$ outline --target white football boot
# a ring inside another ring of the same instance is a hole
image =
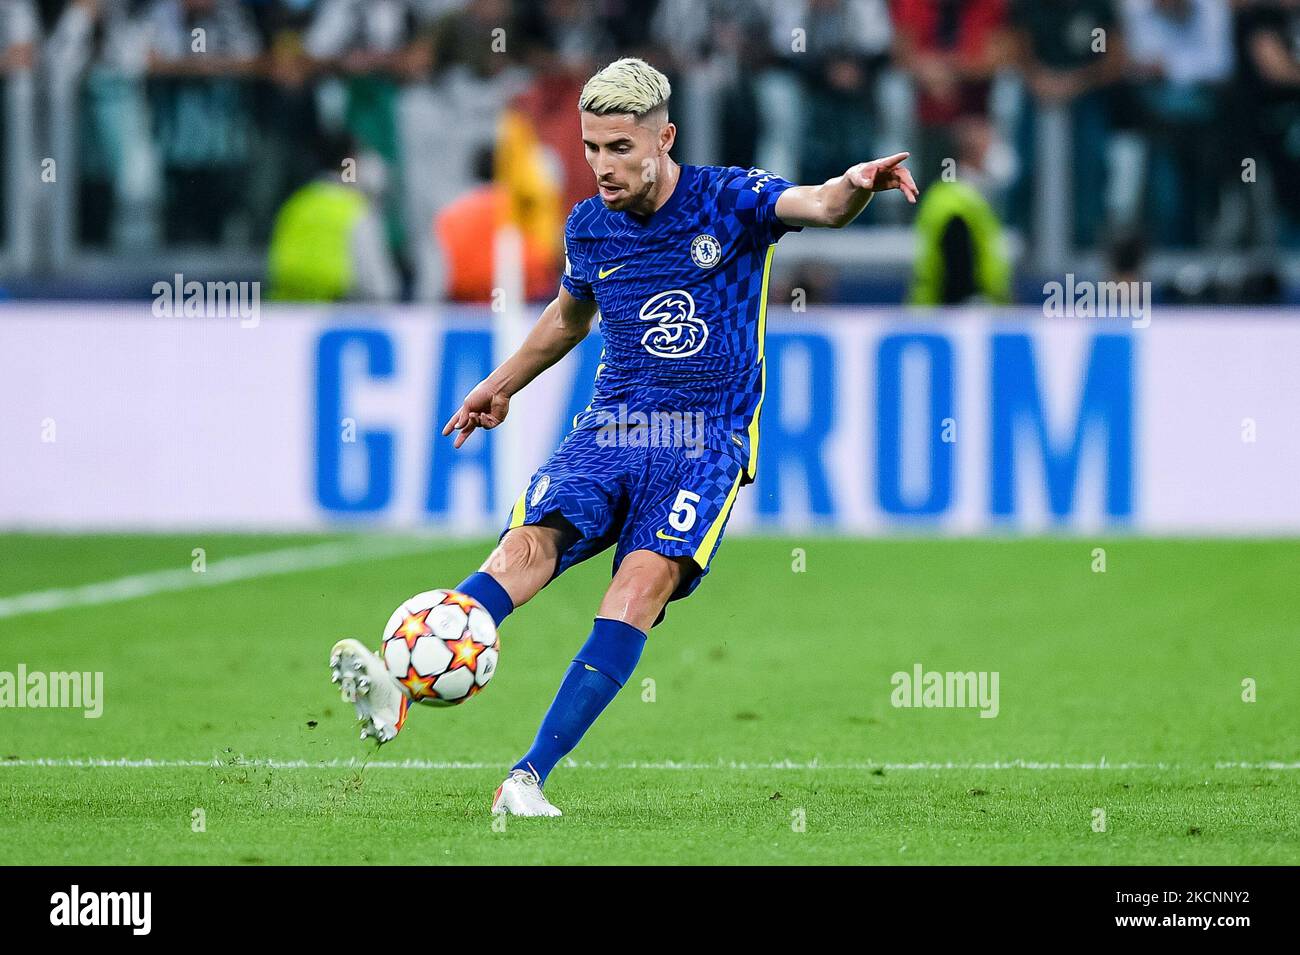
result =
[[[331,681],[340,685],[342,699],[354,706],[361,728],[360,739],[373,738],[379,746],[395,738],[405,722],[409,706],[409,700],[403,687],[388,670],[383,660],[355,639],[343,639],[335,644],[330,654]]]
[[[492,815],[539,816],[561,816],[562,812],[548,801],[542,791],[540,779],[535,772],[525,769],[513,769],[496,791],[491,810]]]

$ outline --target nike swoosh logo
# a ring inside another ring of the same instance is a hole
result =
[[[624,267],[628,263],[625,263],[606,270],[602,268],[598,272],[598,278],[603,280],[618,270]]]
[[[657,537],[664,540],[668,540],[680,542],[689,542],[688,539],[665,534],[663,530],[661,529],[657,531]]]

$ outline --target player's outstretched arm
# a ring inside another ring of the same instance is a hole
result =
[[[500,424],[508,414],[510,398],[543,372],[561,359],[588,335],[597,310],[595,302],[577,300],[562,286],[557,296],[545,309],[519,349],[470,392],[459,409],[446,423],[441,434],[445,436],[458,431],[453,446],[459,448],[476,428],[491,429]]]
[[[775,208],[778,218],[787,225],[798,226],[841,228],[853,221],[862,211],[876,192],[898,189],[912,203],[916,203],[919,192],[911,174],[902,164],[910,154],[905,152],[885,158],[857,164],[849,168],[845,173],[818,186],[796,186],[789,188],[778,197]]]

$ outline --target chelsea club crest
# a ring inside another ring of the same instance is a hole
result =
[[[713,267],[719,262],[721,255],[721,245],[715,237],[709,234],[699,234],[692,242],[690,252],[693,262],[698,266],[705,269]]]
[[[549,487],[550,481],[549,475],[542,475],[534,488],[530,501],[531,505],[535,507],[539,504]]]

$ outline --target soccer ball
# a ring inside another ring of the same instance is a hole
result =
[[[391,615],[385,628],[380,653],[388,669],[408,690],[412,700],[432,705],[448,706],[462,703],[478,693],[489,682],[497,667],[499,651],[498,633],[490,615],[475,598],[452,590],[437,589],[420,593],[407,600]]]

